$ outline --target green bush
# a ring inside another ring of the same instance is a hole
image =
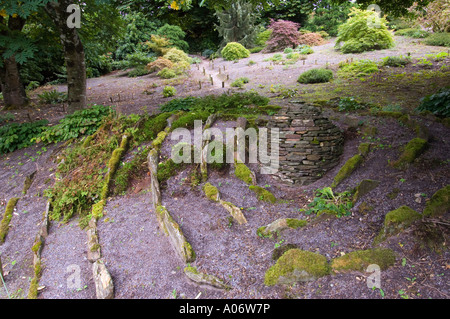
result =
[[[333,72],[330,70],[322,68],[318,68],[320,69],[312,69],[301,74],[299,78],[298,77],[298,82],[305,84],[312,83],[322,83],[329,82],[333,77]]]
[[[162,57],[166,59],[167,59],[173,62],[173,63],[184,62],[191,63],[192,61],[192,59],[183,51],[176,48],[172,48]]]
[[[365,107],[365,106],[361,104],[353,97],[343,97],[345,98],[340,98],[338,105],[338,110],[342,112],[345,111],[353,111],[366,108]]]
[[[44,130],[35,138],[37,142],[41,141],[47,143],[54,143],[80,137],[83,135],[91,135],[96,132],[102,123],[104,118],[114,112],[111,107],[99,105],[93,105],[92,107],[74,112],[73,114],[68,115],[60,121],[58,125],[52,126]]]
[[[255,44],[260,47],[265,47],[266,43],[269,39],[272,34],[273,30],[271,29],[266,29],[258,34],[255,41]]]
[[[187,52],[189,50],[189,46],[187,42],[183,40],[185,39],[186,34],[179,26],[166,24],[165,25],[159,28],[156,32],[157,36],[162,36],[170,41],[171,45],[179,49],[180,50]]]
[[[175,71],[171,69],[167,68],[165,68],[163,69],[157,73],[158,76],[164,79],[168,79],[175,78],[177,75]]]
[[[147,75],[150,73],[146,67],[147,66],[139,66],[137,67],[136,67],[128,73],[128,77],[132,78],[134,77],[138,77]]]
[[[445,32],[443,33],[435,33],[431,35],[422,41],[427,45],[434,46],[441,46],[450,47],[450,34],[449,32]]]
[[[431,35],[430,34],[430,33],[424,30],[412,28],[405,28],[407,29],[397,30],[399,31],[395,32],[395,35],[399,36],[403,36],[415,38],[425,38]]]
[[[302,44],[297,47],[295,51],[296,51],[302,55],[314,54],[314,50],[308,45]]]
[[[353,204],[351,199],[352,197],[350,192],[345,192],[337,194],[334,194],[332,188],[328,187],[324,187],[326,188],[316,190],[315,197],[312,202],[308,205],[308,209],[304,210],[306,215],[315,214],[319,215],[323,213],[335,215],[338,217],[347,216],[351,215],[351,211]]]
[[[47,119],[34,122],[21,124],[15,123],[10,123],[0,126],[0,154],[5,154],[13,151],[31,146],[33,144],[32,139],[38,136],[45,130],[48,123]]]
[[[239,43],[235,42],[230,42],[225,46],[221,52],[222,57],[226,60],[231,61],[238,60],[242,58],[246,58],[250,56],[250,51],[248,50],[243,46]]]
[[[450,87],[445,87],[441,89],[435,94],[429,95],[423,98],[420,105],[417,110],[421,112],[424,111],[429,111],[437,116],[442,117],[450,117]]]
[[[177,91],[173,86],[166,86],[165,88],[164,86],[163,92],[163,96],[166,98],[171,97],[176,95]]]
[[[237,79],[231,83],[231,87],[234,87],[243,88],[245,84],[249,83],[250,80],[249,79],[245,77],[240,77],[242,78]]]
[[[393,36],[386,26],[387,21],[383,18],[378,18],[377,12],[357,9],[353,8],[346,23],[340,26],[338,36],[336,43],[336,48],[340,48],[343,53],[359,53],[374,50],[387,49],[394,46]]]
[[[397,67],[403,67],[411,63],[411,61],[410,57],[396,56],[391,56],[381,59],[383,60],[382,65],[382,66]]]

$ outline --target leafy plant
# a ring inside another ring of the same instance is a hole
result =
[[[56,90],[50,90],[52,91],[48,91],[41,93],[43,94],[38,94],[39,102],[42,104],[59,104],[64,102],[67,101],[67,94]]]
[[[162,112],[185,111],[190,111],[194,104],[197,100],[197,98],[193,97],[187,97],[185,98],[179,98],[173,99],[170,101],[160,106],[161,113]]]
[[[0,154],[5,154],[13,151],[31,146],[33,144],[32,139],[38,136],[46,129],[46,125],[48,124],[48,120],[41,120],[36,122],[17,124],[19,123],[10,123],[0,126]]]
[[[313,54],[314,52],[314,51],[309,45],[301,44],[296,49],[297,52],[302,55],[306,55]]]
[[[421,100],[421,103],[417,110],[421,112],[424,111],[429,111],[437,116],[445,118],[446,117],[450,117],[450,87],[445,87],[441,89],[436,93],[425,97]]]
[[[73,113],[60,120],[59,124],[47,128],[38,134],[33,140],[39,142],[54,143],[80,137],[83,135],[91,135],[96,132],[102,123],[103,119],[113,113],[111,107],[99,105],[94,105],[90,108],[80,110]]]
[[[351,63],[340,63],[339,68],[338,75],[344,78],[359,77],[359,78],[367,76],[371,74],[379,71],[378,64],[374,61],[362,59],[364,60],[358,60]]]
[[[173,86],[166,86],[165,88],[164,86],[163,92],[163,96],[166,98],[171,97],[175,95],[176,95],[177,91]]]
[[[312,69],[302,73],[298,79],[298,82],[305,84],[314,83],[320,83],[329,82],[333,77],[333,72],[330,70],[322,68],[318,68],[320,69]]]
[[[232,82],[230,86],[233,87],[243,88],[245,84],[249,83],[249,79],[245,77],[240,77],[242,78],[236,79],[236,80]]]
[[[340,26],[338,36],[336,43],[336,48],[340,48],[343,53],[359,53],[374,50],[387,49],[394,46],[393,36],[387,28],[386,23],[387,23],[386,19],[379,17],[377,12],[352,8],[347,22]]]
[[[365,107],[365,106],[361,104],[353,97],[343,97],[345,98],[340,98],[338,105],[338,110],[342,112],[343,111],[353,111],[366,108]]]
[[[186,52],[189,48],[189,44],[184,40],[186,34],[180,27],[175,25],[165,24],[156,31],[157,35],[169,40],[170,44],[178,49]]]
[[[302,210],[308,215],[313,214],[319,214],[323,213],[332,214],[338,216],[338,217],[347,216],[351,214],[350,210],[353,206],[350,192],[345,192],[337,194],[334,194],[332,188],[328,187],[324,187],[326,188],[316,190],[315,197],[312,202],[307,206],[310,207],[306,210]]]
[[[144,76],[149,74],[150,73],[146,67],[144,66],[139,66],[135,68],[128,73],[128,77],[132,77],[130,78]]]

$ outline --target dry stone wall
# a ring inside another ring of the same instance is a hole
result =
[[[338,164],[341,154],[342,156],[344,140],[342,132],[328,119],[324,117],[319,109],[311,105],[300,102],[292,102],[269,121],[268,126],[271,128],[279,128],[280,132],[280,167],[278,173],[274,175],[284,182],[299,185],[308,185],[318,180],[328,171]]]

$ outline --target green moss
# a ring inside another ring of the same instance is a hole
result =
[[[195,120],[201,120],[204,122],[207,120],[210,115],[210,113],[205,111],[194,111],[196,112],[191,112],[185,113],[172,123],[172,129],[174,130],[178,128],[186,128],[190,129],[194,128],[194,124]]]
[[[362,197],[366,195],[377,187],[381,183],[378,181],[372,180],[366,179],[368,180],[363,180],[356,188],[355,193],[353,197],[353,203],[355,203]]]
[[[218,198],[219,192],[217,188],[209,183],[206,183],[203,188],[204,192],[207,197],[208,198],[213,201],[218,201]]]
[[[253,175],[249,168],[244,164],[242,163],[236,163],[235,166],[235,176],[237,177],[249,185],[253,185],[254,182],[252,176]]]
[[[386,214],[383,228],[375,239],[373,243],[378,244],[384,240],[389,236],[392,236],[397,234],[411,225],[415,221],[423,217],[422,215],[414,210],[407,206],[403,206]]]
[[[200,273],[197,269],[196,267],[188,265],[188,266],[184,268],[184,272],[189,272],[195,274],[200,274]]]
[[[9,229],[9,225],[12,218],[14,209],[19,199],[20,198],[11,198],[8,202],[1,222],[0,225],[0,243],[4,243],[7,234]]]
[[[363,162],[363,158],[361,155],[357,154],[346,162],[336,175],[332,184],[332,188],[336,187],[337,186],[344,180],[351,175],[356,168]]]
[[[31,279],[29,290],[27,298],[30,299],[37,299],[38,293],[38,289],[37,291],[38,285],[38,279],[35,277]]]
[[[298,246],[294,244],[285,244],[287,245],[283,245],[274,249],[272,253],[272,260],[277,260],[285,253],[289,250],[298,248]]]
[[[39,240],[32,246],[31,250],[35,253],[37,253],[39,250],[42,244],[43,243]]]
[[[429,217],[434,217],[441,216],[450,211],[450,185],[447,186],[439,190],[432,196],[430,200],[427,204],[423,212],[423,215]]]
[[[275,203],[276,201],[276,197],[271,193],[265,189],[259,186],[256,186],[252,185],[248,188],[252,191],[256,193],[258,200],[261,200],[266,202]]]
[[[369,154],[371,145],[370,143],[361,143],[358,148],[358,151],[361,156],[365,157]]]
[[[279,258],[276,264],[267,270],[264,281],[265,285],[270,286],[277,284],[281,276],[286,278],[293,277],[294,280],[310,280],[316,278],[322,277],[329,274],[330,269],[325,256],[307,251],[296,249],[290,249]],[[298,274],[294,274],[296,270]]]
[[[103,215],[104,206],[106,205],[106,200],[102,199],[104,200],[101,200],[92,206],[92,217],[97,218],[95,219],[99,219],[104,216]]]
[[[191,262],[195,261],[196,257],[195,251],[193,249],[191,245],[191,244],[186,241],[185,241],[183,245],[183,251],[185,255],[185,258],[186,262]]]
[[[286,220],[288,227],[295,229],[302,227],[305,227],[307,225],[307,221],[306,220],[302,220],[289,218]]]
[[[182,166],[182,164],[178,164],[176,163],[171,159],[170,159],[165,162],[161,163],[158,165],[157,174],[158,181],[161,183],[166,181],[173,176],[175,176],[177,172]]]
[[[331,263],[331,269],[340,271],[344,270],[365,271],[369,265],[374,264],[380,266],[381,270],[385,270],[391,266],[395,263],[395,255],[393,251],[389,249],[371,249],[367,250],[354,251],[349,253],[343,256],[333,259]]]
[[[399,169],[403,169],[407,164],[411,163],[419,156],[424,152],[428,144],[426,140],[419,138],[415,138],[409,142],[405,147],[402,153],[397,161],[392,162],[392,166],[395,168]]]
[[[168,133],[164,131],[162,131],[157,135],[156,139],[152,142],[152,147],[155,149],[159,150],[166,137],[167,137]]]
[[[395,200],[393,199],[397,198],[398,194],[400,193],[400,189],[398,188],[394,188],[391,192],[386,195],[388,199]]]
[[[257,229],[257,232],[256,232],[259,237],[265,237],[267,238],[272,237],[272,234],[268,235],[267,234],[266,232],[267,226],[262,226]]]
[[[90,145],[90,144],[95,136],[95,134],[91,135],[87,137],[86,138],[83,143],[82,146],[84,148],[89,147]]]

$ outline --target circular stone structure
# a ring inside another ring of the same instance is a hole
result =
[[[268,124],[268,128],[278,128],[280,133],[280,146],[279,150],[280,158],[280,167],[278,171],[274,176],[278,177],[282,182],[298,185],[308,185],[318,180],[327,172],[338,164],[339,159],[343,152],[344,137],[340,129],[323,116],[321,111],[317,107],[301,102],[291,102],[288,106],[283,108],[279,113],[271,118]]]

